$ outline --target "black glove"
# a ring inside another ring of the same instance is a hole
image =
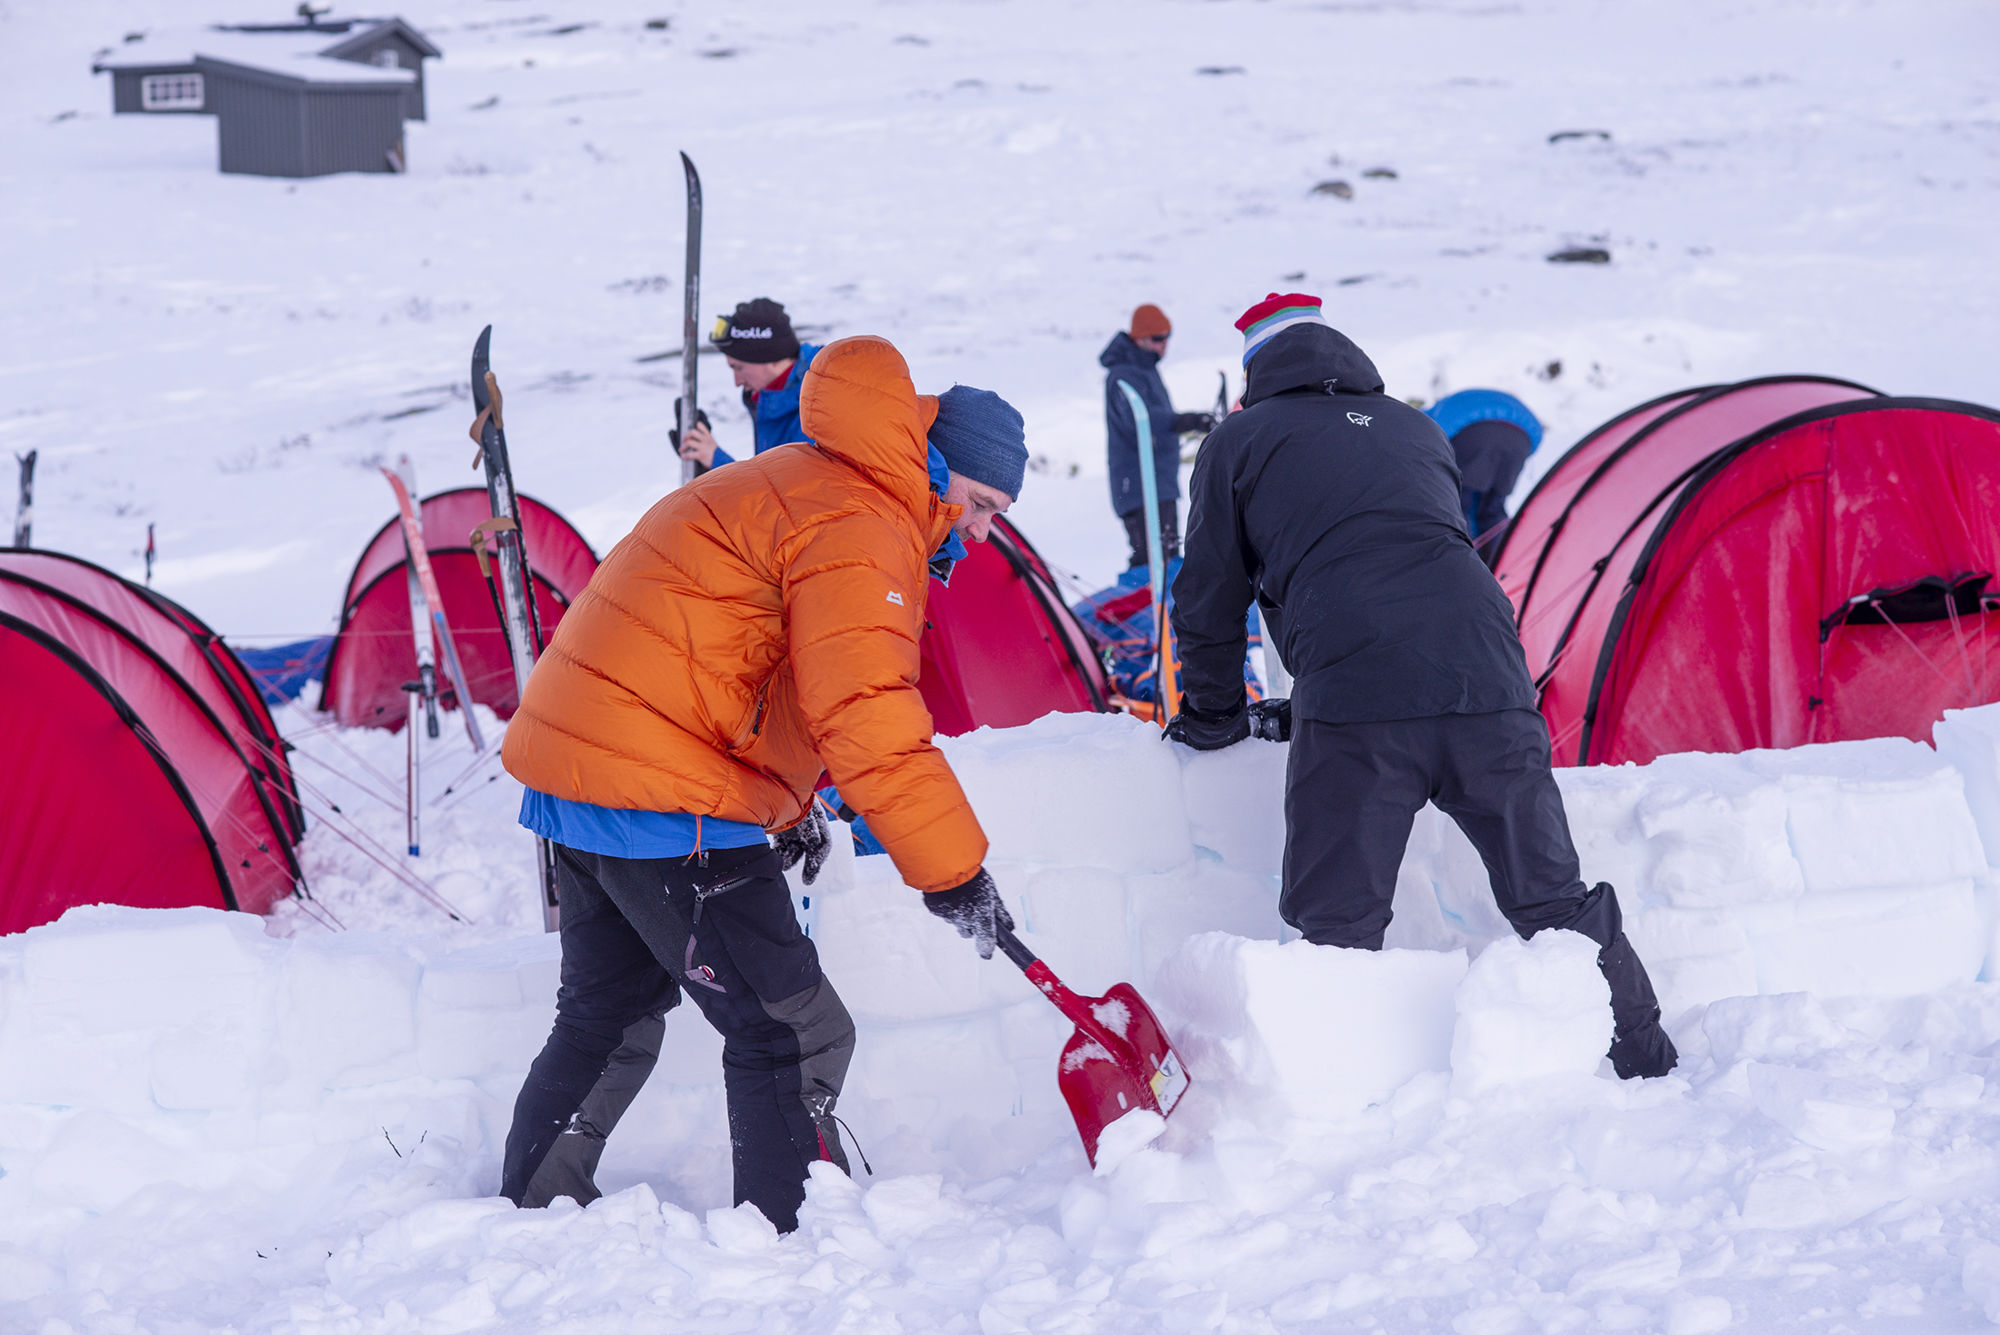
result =
[[[676,457],[680,456],[681,432],[680,425],[681,401],[677,399],[675,403],[676,425],[669,429],[670,444]],[[704,426],[712,426],[704,411],[697,409],[696,418],[698,424]],[[696,461],[695,470],[697,477],[709,470],[709,466]]]
[[[1275,698],[1257,701],[1250,704],[1247,711],[1251,736],[1273,742],[1289,742],[1292,731],[1292,711],[1290,698]]]
[[[1219,750],[1253,736],[1250,715],[1241,707],[1222,713],[1207,713],[1185,703],[1165,728],[1165,740],[1181,743],[1201,751]]]
[[[1185,412],[1175,414],[1172,420],[1172,429],[1176,434],[1183,433],[1199,432],[1205,435],[1216,428],[1217,420],[1213,414],[1202,412]]]
[[[830,832],[818,801],[814,799],[805,818],[793,826],[775,833],[772,841],[782,869],[789,870],[803,859],[802,881],[811,886],[824,865],[830,850]]]
[[[989,873],[982,867],[971,880],[949,890],[925,893],[922,900],[929,911],[952,925],[961,936],[973,941],[981,959],[990,959],[996,947],[998,934],[1001,929],[1012,930],[1015,923],[999,896],[997,887]]]

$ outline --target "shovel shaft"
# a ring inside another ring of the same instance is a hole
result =
[[[1072,991],[1022,942],[1008,928],[1002,927],[995,940],[1004,954],[1021,969],[1030,982],[1050,1000],[1065,1016],[1095,1039],[1106,1042],[1108,1037],[1085,999]]]

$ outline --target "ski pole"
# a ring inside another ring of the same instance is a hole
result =
[[[19,467],[19,493],[13,545],[18,549],[31,547],[33,480],[38,450],[29,450],[26,454],[16,456]]]

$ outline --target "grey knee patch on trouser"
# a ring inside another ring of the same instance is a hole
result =
[[[528,1182],[520,1204],[525,1208],[542,1208],[558,1197],[566,1196],[585,1206],[602,1195],[593,1179],[608,1137],[635,1098],[658,1061],[666,1019],[663,1013],[643,1017],[626,1028],[600,1079],[593,1086]]]
[[[794,1031],[799,1047],[800,1096],[819,1135],[827,1158],[845,1172],[851,1173],[833,1111],[841,1092],[855,1045],[855,1028],[849,1012],[830,983],[823,978],[819,982],[781,1001],[764,1003],[767,1014]]]

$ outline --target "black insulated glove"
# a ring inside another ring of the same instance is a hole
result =
[[[1172,420],[1172,429],[1176,434],[1198,432],[1205,435],[1213,431],[1218,423],[1214,415],[1203,412],[1184,412],[1175,414]]]
[[[973,941],[981,959],[990,959],[996,947],[998,934],[1002,928],[1012,931],[1014,922],[999,896],[996,884],[983,866],[971,880],[949,890],[925,893],[922,900],[929,911],[952,925],[961,936]]]
[[[1164,733],[1166,740],[1180,743],[1201,751],[1219,750],[1253,736],[1249,714],[1242,707],[1223,713],[1207,713],[1184,703],[1180,710],[1168,724]]]
[[[1289,742],[1292,731],[1292,712],[1290,698],[1276,698],[1257,701],[1250,704],[1247,711],[1251,736],[1269,741]]]
[[[811,886],[825,863],[830,851],[830,832],[818,801],[814,800],[809,807],[807,816],[795,825],[776,833],[771,839],[782,869],[789,870],[803,859],[802,881]]]

